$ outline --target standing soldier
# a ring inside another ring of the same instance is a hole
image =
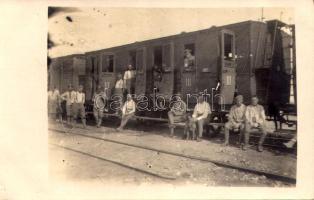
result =
[[[264,151],[263,150],[263,143],[267,134],[266,127],[266,119],[265,112],[263,106],[259,105],[258,102],[258,98],[254,95],[251,100],[251,105],[247,106],[245,114],[245,126],[244,143],[243,150],[247,150],[249,144],[249,140],[251,129],[252,128],[257,128],[261,130],[262,132],[262,136],[261,136],[259,141],[257,150],[260,152]]]
[[[202,136],[203,132],[203,125],[205,120],[211,112],[209,104],[205,101],[203,95],[201,95],[198,97],[198,101],[194,109],[193,115],[192,116],[197,125],[198,131],[197,142],[201,141]]]
[[[116,114],[118,114],[121,109],[123,102],[123,98],[124,86],[124,82],[122,78],[122,76],[123,75],[119,74],[117,75],[117,79],[114,90],[114,97],[116,100],[116,97],[119,105],[117,109],[116,110]]]
[[[135,79],[136,71],[134,70],[132,65],[128,65],[128,67],[127,71],[125,71],[123,79],[124,79],[125,89],[126,87],[127,94],[132,94],[134,93]]]
[[[93,96],[93,100],[92,98],[93,104],[93,114],[95,118],[96,122],[97,129],[98,128],[101,126],[102,122],[103,114],[106,104],[106,98],[105,94],[102,90],[101,86],[98,86],[96,91],[94,95]]]
[[[240,140],[241,140],[244,129],[245,121],[245,113],[246,107],[243,103],[243,97],[242,95],[238,95],[235,99],[236,99],[236,104],[231,107],[230,112],[228,117],[228,121],[229,122],[225,123],[225,140],[224,144],[225,146],[229,145],[229,131],[233,129],[239,129],[240,131]]]
[[[54,120],[56,119],[60,106],[60,96],[59,91],[55,86],[53,90],[50,89],[48,92],[48,115],[49,119]]]
[[[75,99],[76,93],[73,89],[71,85],[68,86],[68,91],[67,91],[61,95],[61,98],[66,101],[66,107],[67,121],[68,125],[71,125],[72,121],[73,111],[73,104]]]
[[[85,109],[84,105],[85,101],[85,93],[83,91],[83,86],[81,85],[79,85],[79,88],[77,92],[76,93],[74,102],[73,106],[74,110],[73,118],[75,124],[77,121],[77,119],[78,115],[79,115],[82,121],[84,129],[85,127],[86,129],[86,124]]]

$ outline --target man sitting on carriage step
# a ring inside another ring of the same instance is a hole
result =
[[[122,117],[120,126],[115,130],[120,131],[122,131],[126,124],[127,124],[128,120],[132,118],[134,115],[136,110],[136,106],[135,103],[132,98],[131,94],[127,94],[127,99],[122,108]]]
[[[170,132],[170,137],[173,137],[174,134],[175,122],[179,122],[184,120],[185,119],[186,109],[186,105],[184,101],[182,100],[181,99],[181,94],[176,94],[173,99],[174,99],[173,103],[171,107],[171,109],[168,113],[169,124]]]
[[[204,96],[203,95],[199,95],[197,103],[194,109],[193,114],[192,116],[197,125],[198,131],[197,142],[201,141],[202,136],[203,132],[203,126],[205,119],[209,116],[207,115],[211,114],[211,110],[209,104],[204,100]]]
[[[247,150],[249,144],[249,140],[251,129],[252,128],[257,128],[261,130],[262,134],[259,141],[257,149],[260,152],[264,151],[263,150],[263,143],[267,134],[266,127],[266,119],[265,112],[263,106],[258,104],[258,98],[254,95],[251,100],[251,105],[247,106],[245,114],[245,124],[244,143],[243,150]]]
[[[239,129],[240,131],[240,143],[241,141],[244,129],[245,123],[245,113],[246,107],[243,103],[243,97],[242,95],[238,95],[235,97],[236,103],[236,104],[231,107],[230,112],[228,117],[228,121],[229,122],[225,123],[224,129],[225,139],[224,145],[226,146],[229,145],[229,131],[235,129]]]

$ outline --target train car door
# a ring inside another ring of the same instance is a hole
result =
[[[188,97],[189,95],[193,95],[197,93],[196,80],[196,71],[197,65],[195,57],[195,43],[186,43],[188,44],[184,44],[183,48],[181,50],[182,59],[180,59],[181,73],[181,91],[183,96]],[[197,101],[194,98],[189,100],[189,102],[194,103]]]
[[[154,82],[154,85],[158,85],[158,92],[157,92],[165,97],[169,97],[173,94],[174,84],[174,46],[173,42],[171,42],[166,44],[158,46],[155,46],[153,52],[153,66],[156,66],[161,72],[160,80],[158,80],[158,84],[157,83],[155,84]],[[154,76],[152,81],[156,81]]]
[[[131,55],[130,54],[132,62],[135,63],[136,73],[135,95],[144,95],[146,91],[146,47],[142,47],[144,48],[139,48],[135,51],[133,52],[136,54]],[[133,66],[135,65],[133,64]],[[135,58],[135,61],[134,60]]]
[[[224,101],[219,101],[219,104],[232,104],[234,96],[235,90],[236,67],[235,58],[235,37],[234,32],[233,32],[229,30],[222,30],[221,33],[221,38],[220,42],[221,50],[220,54],[221,52],[220,58],[221,56],[220,80],[221,86],[220,90],[220,94],[223,100]]]
[[[92,96],[94,93],[98,84],[99,80],[99,60],[97,55],[90,55],[88,56],[87,57],[87,68],[86,87],[86,96],[88,100],[91,100]]]
[[[100,58],[101,67],[99,77],[99,84],[104,90],[107,96],[110,97],[112,94],[112,90],[114,86],[115,82],[115,54],[110,52],[104,52],[106,53],[101,53]]]

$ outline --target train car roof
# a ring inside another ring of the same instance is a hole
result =
[[[286,25],[285,23],[275,19],[273,20],[269,20],[265,22],[251,20],[230,24],[219,26],[212,26],[209,28],[195,31],[187,32],[182,32],[179,34],[171,35],[152,39],[140,41],[135,41],[135,42],[117,46],[114,46],[106,48],[96,50],[87,52],[84,54],[75,54],[58,57],[52,58],[53,59],[59,58],[76,57],[84,56],[86,55],[93,54],[106,51],[111,51],[116,49],[123,48],[133,45],[139,46],[144,44],[161,40],[169,40],[173,38],[184,37],[195,34],[196,33],[200,33],[204,32],[213,31],[230,27],[241,26],[247,25],[253,23],[259,23],[266,24],[266,22],[273,22],[277,21],[278,22],[280,26],[282,26]]]
[[[246,24],[256,23],[260,23],[267,24],[264,22],[249,20],[247,21],[239,22],[236,23],[219,26],[212,26],[209,28],[195,31],[187,32],[182,32],[178,34],[167,36],[151,39],[148,40],[138,41],[131,43],[126,44],[117,46],[114,46],[102,49],[91,51],[85,53],[86,55],[89,54],[93,54],[105,51],[109,51],[112,50],[126,47],[132,45],[138,45],[138,46],[142,45],[146,43],[154,42],[160,40],[169,40],[173,38],[182,37],[184,37],[195,34],[196,33],[200,33],[204,32],[213,31],[230,27],[248,25]],[[270,20],[273,21],[277,21],[275,20]]]

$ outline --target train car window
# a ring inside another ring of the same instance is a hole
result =
[[[92,69],[91,67],[91,73],[94,74],[95,70],[95,58],[93,57],[91,57],[91,65]]]
[[[143,58],[144,54],[144,50],[142,49],[141,49],[137,51],[135,59],[134,69],[135,69],[139,72],[143,72],[144,62]]]
[[[136,71],[137,67],[137,59],[136,50],[133,50],[129,52],[129,64],[131,64]]]
[[[228,60],[232,59],[234,55],[233,55],[232,51],[233,47],[232,44],[233,46],[233,35],[225,33],[224,36],[224,59]]]
[[[154,65],[159,66],[157,67],[162,67],[163,57],[163,55],[162,46],[156,46],[158,47],[154,47]]]
[[[188,44],[184,45],[184,69],[187,71],[193,71],[195,68],[195,44],[191,43],[193,44]]]
[[[102,60],[102,72],[113,72],[114,70],[114,55],[103,55]]]
[[[108,72],[113,72],[114,70],[114,55],[109,55],[108,58]]]

